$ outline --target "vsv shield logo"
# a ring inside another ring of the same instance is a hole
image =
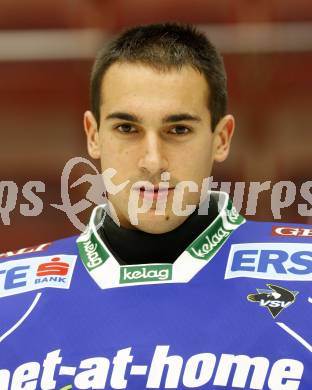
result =
[[[240,277],[294,281],[312,281],[312,248],[311,244],[307,244],[277,243],[252,243],[248,244],[232,244],[225,274],[225,279]]]
[[[291,305],[295,300],[298,293],[297,291],[290,291],[285,288],[280,287],[272,284],[266,284],[270,289],[257,289],[258,294],[249,294],[247,297],[248,300],[252,302],[258,302],[260,307],[266,307],[275,319],[279,313],[283,310]]]

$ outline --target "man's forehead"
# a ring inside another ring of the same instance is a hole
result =
[[[125,111],[126,108],[132,107],[132,111],[138,111],[138,109],[156,104],[159,109],[163,106],[172,106],[168,113],[174,111],[175,113],[180,112],[192,112],[195,117],[198,106],[206,106],[208,99],[208,85],[204,76],[198,71],[189,66],[185,66],[180,69],[172,69],[162,72],[150,66],[142,64],[122,63],[114,63],[106,72],[102,79],[101,94],[101,102],[115,107],[106,107],[105,111]]]
[[[186,74],[187,72],[188,76],[192,74],[205,78],[204,77],[201,72],[196,68],[190,64],[186,64],[181,66],[165,66],[149,64],[138,61],[132,61],[134,62],[126,61],[117,61],[113,63],[106,69],[104,77],[107,77],[107,75],[116,74],[120,75],[121,73],[125,74],[131,72],[147,72],[157,77],[164,77],[168,75],[175,76]]]

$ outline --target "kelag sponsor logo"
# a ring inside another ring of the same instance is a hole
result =
[[[132,266],[124,266],[120,267],[120,284],[132,283],[153,282],[161,281],[172,280],[172,264],[153,264],[152,265]]]
[[[203,352],[186,357],[170,353],[170,345],[157,345],[154,349],[152,356],[142,364],[137,364],[135,354],[132,347],[118,350],[111,359],[104,356],[88,357],[72,365],[59,348],[46,354],[44,361],[33,361],[24,363],[12,370],[4,369],[0,366],[0,376],[1,390],[32,389],[108,389],[125,389],[130,388],[143,389],[177,389],[182,387],[191,388],[196,388],[208,385],[209,388],[244,389],[283,389],[294,390],[299,388],[304,370],[304,364],[300,361],[288,357],[272,361],[263,356],[234,355],[228,353],[216,354],[209,352]],[[141,377],[141,387],[131,385],[134,376],[136,381]]]
[[[62,255],[57,256],[52,256],[40,257],[17,260],[11,260],[6,262],[0,263],[0,297],[12,295],[48,287],[61,288],[69,289],[76,258],[76,256]]]
[[[210,235],[209,234],[205,235],[202,239],[198,244],[199,245],[194,244],[190,249],[190,253],[195,257],[201,259],[205,259],[209,257],[210,253],[216,251],[230,234],[232,232],[230,232],[226,230],[221,226],[216,232]]]
[[[224,215],[219,218],[205,231],[187,248],[187,251],[194,257],[198,259],[208,261],[221,247],[225,242],[232,232],[235,229],[241,224],[245,222],[245,219],[237,213],[236,209],[231,205],[229,206],[232,208],[225,210]]]
[[[274,226],[272,229],[272,235],[275,236],[296,237],[312,238],[312,228],[293,227],[285,226]]]
[[[279,243],[251,243],[249,244],[235,244],[231,246],[225,274],[225,279],[240,277],[244,277],[264,279],[298,281],[312,281],[312,249],[311,244],[299,244],[283,243],[283,246]]]

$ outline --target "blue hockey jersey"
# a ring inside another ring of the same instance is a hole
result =
[[[0,390],[135,389],[270,389],[279,390],[312,390],[312,228],[306,225],[280,224],[249,222],[237,213],[226,195],[221,195],[223,205],[218,216],[172,264],[160,264],[120,265],[99,237],[96,228],[105,214],[105,206],[98,206],[94,210],[87,230],[80,237],[72,237],[36,247],[0,255]]]

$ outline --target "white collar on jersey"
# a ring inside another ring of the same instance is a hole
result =
[[[77,243],[81,259],[85,267],[97,284],[102,289],[149,284],[172,283],[187,283],[210,261],[225,242],[234,230],[238,228],[246,220],[240,215],[239,215],[229,199],[228,194],[224,192],[209,191],[207,195],[207,200],[211,196],[218,196],[218,201],[219,213],[209,226],[193,241],[175,261],[173,264],[164,264],[160,263],[150,264],[126,265],[120,265],[98,234],[96,226],[103,223],[107,210],[107,204],[96,206],[92,213],[88,227],[77,239]]]

